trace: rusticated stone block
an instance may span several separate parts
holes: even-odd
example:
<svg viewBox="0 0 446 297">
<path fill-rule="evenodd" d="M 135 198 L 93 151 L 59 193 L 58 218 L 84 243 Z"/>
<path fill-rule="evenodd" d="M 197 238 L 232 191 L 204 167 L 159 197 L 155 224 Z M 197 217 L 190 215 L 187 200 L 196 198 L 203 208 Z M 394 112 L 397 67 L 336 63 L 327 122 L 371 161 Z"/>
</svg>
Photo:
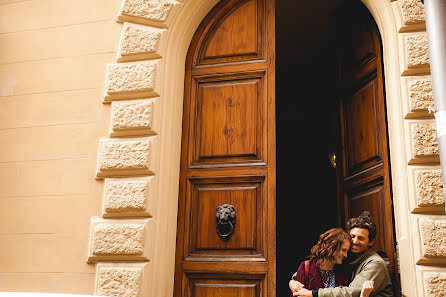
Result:
<svg viewBox="0 0 446 297">
<path fill-rule="evenodd" d="M 140 224 L 123 224 L 113 225 L 105 223 L 101 224 L 94 225 L 93 235 L 93 254 L 98 255 L 141 255 L 143 251 L 144 225 Z"/>
<path fill-rule="evenodd" d="M 103 139 L 100 142 L 99 153 L 98 170 L 97 177 L 107 177 L 133 175 L 141 175 L 154 174 L 153 164 L 152 160 L 156 157 L 157 145 L 156 137 L 149 137 L 151 138 L 131 139 L 119 139 L 121 140 Z"/>
<path fill-rule="evenodd" d="M 104 198 L 103 217 L 134 216 L 151 216 L 153 208 L 155 197 L 153 197 L 154 189 L 153 191 L 155 178 L 151 177 L 152 178 L 131 178 L 133 179 L 126 178 L 106 179 L 104 193 Z"/>
<path fill-rule="evenodd" d="M 96 284 L 95 295 L 106 296 L 136 297 L 145 296 L 144 292 L 149 285 L 149 263 L 118 263 L 114 264 L 108 263 L 98 263 L 96 267 Z"/>
<path fill-rule="evenodd" d="M 126 23 L 123 28 L 119 52 L 119 57 L 118 61 L 124 61 L 139 60 L 155 58 L 160 58 L 159 52 L 158 52 L 161 40 L 162 32 L 161 30 L 149 27 Z"/>
<path fill-rule="evenodd" d="M 427 33 L 415 33 L 413 34 L 407 34 L 403 35 L 404 61 L 404 67 L 403 74 L 429 73 L 429 57 L 427 37 Z"/>
<path fill-rule="evenodd" d="M 444 207 L 443 186 L 442 178 L 441 169 L 419 169 L 415 171 L 415 175 L 416 191 L 417 205 L 419 207 Z"/>
<path fill-rule="evenodd" d="M 430 78 L 425 79 L 412 79 L 408 81 L 408 90 L 410 111 L 413 112 L 423 112 L 421 111 L 427 112 L 429 108 L 434 108 L 433 94 L 432 87 L 432 82 Z"/>
<path fill-rule="evenodd" d="M 129 99 L 136 98 L 153 97 L 159 95 L 158 90 L 158 80 L 157 72 L 159 72 L 159 61 L 155 61 L 115 64 L 108 64 L 107 69 L 106 92 L 105 101 L 109 101 L 121 99 Z"/>
<path fill-rule="evenodd" d="M 446 257 L 446 219 L 432 218 L 430 219 L 420 219 L 420 228 L 422 243 L 422 250 L 423 256 L 427 258 L 438 257 Z"/>
<path fill-rule="evenodd" d="M 136 100 L 138 101 L 122 102 L 112 102 L 112 108 L 111 129 L 110 136 L 117 136 L 148 135 L 152 135 L 157 133 L 159 126 L 159 120 L 157 121 L 155 113 L 158 109 L 157 100 Z"/>
<path fill-rule="evenodd" d="M 436 133 L 436 126 L 434 121 L 420 121 L 416 122 L 412 122 L 410 125 L 412 148 L 411 164 L 421 162 L 430 162 L 438 160 L 439 153 L 438 150 L 438 141 Z"/>
<path fill-rule="evenodd" d="M 169 15 L 176 4 L 174 1 L 168 0 L 124 0 L 118 19 L 125 21 L 130 21 L 142 24 L 166 28 L 167 27 L 166 22 Z"/>
<path fill-rule="evenodd" d="M 421 0 L 399 0 L 398 3 L 402 12 L 403 22 L 406 25 L 411 25 L 415 24 L 424 23 L 425 21 L 424 6 Z"/>
<path fill-rule="evenodd" d="M 424 275 L 423 282 L 424 280 L 425 297 L 446 297 L 446 272 L 426 272 Z"/>
<path fill-rule="evenodd" d="M 151 251 L 150 244 L 148 237 L 152 235 L 152 220 L 130 220 L 124 221 L 92 219 L 90 233 L 89 261 L 120 260 L 149 260 Z"/>
</svg>

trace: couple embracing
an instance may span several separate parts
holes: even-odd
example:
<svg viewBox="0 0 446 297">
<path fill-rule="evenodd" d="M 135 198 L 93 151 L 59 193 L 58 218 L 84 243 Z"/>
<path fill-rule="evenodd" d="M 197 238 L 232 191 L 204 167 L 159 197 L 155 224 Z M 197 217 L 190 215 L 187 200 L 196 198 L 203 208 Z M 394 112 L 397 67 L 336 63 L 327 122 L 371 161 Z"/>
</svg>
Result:
<svg viewBox="0 0 446 297">
<path fill-rule="evenodd" d="M 312 249 L 308 260 L 302 262 L 289 284 L 293 296 L 306 297 L 393 297 L 392 284 L 384 260 L 371 248 L 374 243 L 376 234 L 376 226 L 370 221 L 370 213 L 365 211 L 359 217 L 350 219 L 347 224 L 347 232 L 340 228 L 331 229 L 320 235 L 318 242 Z"/>
</svg>

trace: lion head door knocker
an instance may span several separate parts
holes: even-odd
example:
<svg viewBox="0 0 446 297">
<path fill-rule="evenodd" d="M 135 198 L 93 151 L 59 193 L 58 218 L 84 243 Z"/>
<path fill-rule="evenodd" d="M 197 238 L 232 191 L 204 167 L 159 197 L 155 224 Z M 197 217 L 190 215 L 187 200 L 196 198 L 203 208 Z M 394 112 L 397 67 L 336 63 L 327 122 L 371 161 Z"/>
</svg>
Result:
<svg viewBox="0 0 446 297">
<path fill-rule="evenodd" d="M 236 220 L 236 215 L 235 206 L 228 204 L 224 204 L 217 207 L 216 218 L 216 231 L 220 238 L 225 241 L 229 240 L 234 231 Z"/>
</svg>

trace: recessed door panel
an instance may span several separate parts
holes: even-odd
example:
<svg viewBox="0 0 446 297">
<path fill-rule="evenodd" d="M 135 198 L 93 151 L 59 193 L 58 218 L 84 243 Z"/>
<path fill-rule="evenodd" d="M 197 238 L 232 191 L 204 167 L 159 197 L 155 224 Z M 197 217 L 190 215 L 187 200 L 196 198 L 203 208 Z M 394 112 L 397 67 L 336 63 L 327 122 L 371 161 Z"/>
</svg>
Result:
<svg viewBox="0 0 446 297">
<path fill-rule="evenodd" d="M 263 177 L 253 177 L 250 182 L 245 178 L 217 179 L 199 179 L 191 181 L 191 222 L 192 230 L 190 234 L 191 249 L 188 256 L 205 257 L 223 255 L 233 257 L 251 255 L 262 257 L 262 246 L 266 245 L 262 240 L 261 234 L 265 232 L 263 220 L 264 214 L 262 197 L 264 196 Z M 230 224 L 230 230 L 224 226 L 217 226 L 229 205 L 235 218 Z M 225 236 L 230 232 L 229 236 Z"/>
<path fill-rule="evenodd" d="M 365 65 L 373 59 L 376 58 L 376 51 L 374 47 L 374 39 L 373 32 L 370 31 L 368 24 L 357 24 L 351 28 L 351 44 L 350 48 L 351 52 L 349 54 L 352 59 L 350 60 L 352 64 L 348 65 L 350 69 L 354 71 Z"/>
<path fill-rule="evenodd" d="M 257 49 L 257 15 L 256 2 L 255 0 L 251 0 L 240 5 L 235 12 L 231 14 L 223 20 L 207 44 L 205 52 L 204 59 L 208 59 L 226 56 L 233 56 L 237 55 L 255 53 Z"/>
<path fill-rule="evenodd" d="M 350 97 L 345 100 L 344 104 L 345 116 L 346 138 L 347 147 L 349 154 L 347 155 L 348 167 L 348 171 L 347 175 L 351 175 L 375 164 L 381 160 L 377 139 L 375 133 L 377 130 L 376 105 L 377 89 L 377 81 L 374 79 L 358 90 Z"/>
<path fill-rule="evenodd" d="M 196 230 L 197 242 L 196 250 L 215 249 L 221 249 L 228 250 L 232 249 L 243 250 L 255 250 L 256 212 L 256 196 L 258 196 L 256 187 L 251 187 L 248 185 L 241 186 L 233 185 L 228 187 L 210 189 L 200 188 L 197 192 L 197 226 Z M 234 206 L 236 216 L 236 220 L 233 226 L 233 232 L 229 239 L 223 240 L 220 238 L 216 230 L 217 226 L 216 218 L 217 208 L 226 204 Z"/>
<path fill-rule="evenodd" d="M 265 296 L 265 289 L 264 291 L 265 282 L 264 275 L 260 274 L 261 275 L 255 274 L 247 275 L 232 273 L 230 274 L 216 274 L 205 277 L 201 274 L 189 274 L 186 276 L 188 280 L 188 289 L 191 293 L 191 297 L 207 297 L 211 296 L 226 297 L 261 297 Z"/>
<path fill-rule="evenodd" d="M 197 117 L 196 144 L 198 156 L 198 162 L 221 162 L 228 161 L 260 159 L 260 136 L 261 122 L 259 118 L 261 115 L 261 100 L 263 84 L 262 78 L 257 78 L 241 79 L 237 77 L 232 79 L 228 78 L 222 81 L 203 81 L 198 83 L 197 106 Z"/>
<path fill-rule="evenodd" d="M 263 32 L 262 28 L 265 24 L 261 21 L 263 17 L 263 11 L 261 8 L 261 1 L 255 0 L 240 1 L 232 7 L 232 12 L 219 16 L 215 23 L 212 31 L 207 34 L 199 60 L 199 65 L 217 63 L 223 63 L 255 59 L 261 58 L 262 54 L 262 38 Z"/>
<path fill-rule="evenodd" d="M 194 283 L 193 294 L 192 296 L 197 297 L 219 296 L 223 297 L 227 296 L 228 297 L 257 297 L 256 290 L 256 286 L 247 284 L 224 284 Z"/>
</svg>

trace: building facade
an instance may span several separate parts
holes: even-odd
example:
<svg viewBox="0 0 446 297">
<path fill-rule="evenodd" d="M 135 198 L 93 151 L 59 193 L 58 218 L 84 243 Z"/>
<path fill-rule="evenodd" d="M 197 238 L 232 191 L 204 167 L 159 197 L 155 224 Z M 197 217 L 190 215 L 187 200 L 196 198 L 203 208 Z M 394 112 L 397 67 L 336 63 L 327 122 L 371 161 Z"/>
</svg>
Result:
<svg viewBox="0 0 446 297">
<path fill-rule="evenodd" d="M 178 196 L 186 54 L 194 33 L 209 11 L 217 4 L 217 0 L 77 0 L 0 0 L 0 80 L 1 84 L 0 117 L 0 210 L 2 214 L 0 260 L 0 291 L 24 291 L 90 294 L 117 296 L 173 296 Z M 391 159 L 393 203 L 402 295 L 407 296 L 432 297 L 446 296 L 446 257 L 444 204 L 435 120 L 430 111 L 433 107 L 428 50 L 423 5 L 419 0 L 362 0 L 376 21 L 382 38 L 389 145 Z"/>
</svg>

